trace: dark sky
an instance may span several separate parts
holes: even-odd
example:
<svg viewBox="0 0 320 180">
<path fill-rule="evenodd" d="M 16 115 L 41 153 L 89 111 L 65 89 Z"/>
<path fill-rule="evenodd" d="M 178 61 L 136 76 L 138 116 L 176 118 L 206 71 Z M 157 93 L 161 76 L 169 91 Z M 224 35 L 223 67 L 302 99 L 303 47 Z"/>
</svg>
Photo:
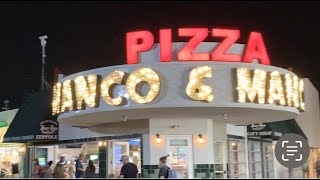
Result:
<svg viewBox="0 0 320 180">
<path fill-rule="evenodd" d="M 52 68 L 57 67 L 65 74 L 70 74 L 89 69 L 125 63 L 125 33 L 128 31 L 146 29 L 156 33 L 161 28 L 193 27 L 222 28 L 239 28 L 242 37 L 239 43 L 246 43 L 250 31 L 258 31 L 262 34 L 272 65 L 285 68 L 292 67 L 297 76 L 310 78 L 317 88 L 320 88 L 320 52 L 319 48 L 320 36 L 320 3 L 316 2 L 203 2 L 196 1 L 176 2 L 92 2 L 0 2 L 0 75 L 1 79 L 0 98 L 0 106 L 2 106 L 2 101 L 7 98 L 11 101 L 12 108 L 18 107 L 24 95 L 30 92 L 38 90 L 40 86 L 41 64 L 41 47 L 38 37 L 42 35 L 48 35 L 47 52 L 47 63 L 48 79 L 52 83 Z"/>
</svg>

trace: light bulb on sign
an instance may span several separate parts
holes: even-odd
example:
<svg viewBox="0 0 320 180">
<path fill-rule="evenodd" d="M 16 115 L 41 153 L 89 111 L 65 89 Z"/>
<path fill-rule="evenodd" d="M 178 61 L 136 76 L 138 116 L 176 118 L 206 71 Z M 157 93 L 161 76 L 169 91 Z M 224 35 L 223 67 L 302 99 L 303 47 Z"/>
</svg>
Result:
<svg viewBox="0 0 320 180">
<path fill-rule="evenodd" d="M 200 67 L 195 68 L 190 72 L 189 76 L 189 80 L 188 84 L 186 88 L 186 93 L 188 97 L 194 100 L 200 101 L 204 101 L 211 102 L 214 98 L 213 93 L 212 95 L 213 88 L 210 86 L 203 84 L 202 81 L 203 78 L 211 78 L 212 76 L 212 68 L 208 66 L 202 66 Z"/>
<path fill-rule="evenodd" d="M 127 86 L 126 85 L 126 89 L 131 99 L 135 102 L 141 104 L 149 103 L 157 97 L 160 91 L 160 78 L 158 74 L 156 72 L 149 68 L 139 68 L 130 74 L 126 82 Z M 144 96 L 143 96 L 136 91 L 137 89 L 137 85 L 141 82 L 146 82 L 150 87 L 149 92 Z"/>
<path fill-rule="evenodd" d="M 126 99 L 121 96 L 115 97 L 113 98 L 110 93 L 110 90 L 113 85 L 118 84 L 116 85 L 121 85 L 121 83 L 125 75 L 125 72 L 121 71 L 113 71 L 113 72 L 106 76 L 106 78 L 104 78 L 101 84 L 101 95 L 104 100 L 107 104 L 114 105 L 121 105 L 124 101 Z"/>
</svg>

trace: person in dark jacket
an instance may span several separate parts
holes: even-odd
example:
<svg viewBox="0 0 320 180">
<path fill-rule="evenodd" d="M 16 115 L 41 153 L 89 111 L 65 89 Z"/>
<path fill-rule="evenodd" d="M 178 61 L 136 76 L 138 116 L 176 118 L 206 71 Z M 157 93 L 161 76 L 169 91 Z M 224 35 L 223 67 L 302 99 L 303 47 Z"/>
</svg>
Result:
<svg viewBox="0 0 320 180">
<path fill-rule="evenodd" d="M 123 164 L 123 165 L 120 172 L 120 176 L 117 178 L 137 178 L 138 176 L 138 170 L 136 165 L 135 164 L 130 162 L 129 160 L 129 156 L 125 155 L 123 155 L 120 160 Z"/>
<path fill-rule="evenodd" d="M 85 178 L 95 178 L 96 176 L 95 171 L 95 167 L 92 160 L 89 160 L 89 163 L 87 168 L 86 169 L 85 174 Z"/>
</svg>

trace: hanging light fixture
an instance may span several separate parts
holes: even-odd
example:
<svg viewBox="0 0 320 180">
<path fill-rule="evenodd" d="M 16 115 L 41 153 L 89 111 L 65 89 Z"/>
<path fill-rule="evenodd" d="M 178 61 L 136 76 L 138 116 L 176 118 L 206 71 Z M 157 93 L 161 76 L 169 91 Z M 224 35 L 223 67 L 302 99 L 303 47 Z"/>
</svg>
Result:
<svg viewBox="0 0 320 180">
<path fill-rule="evenodd" d="M 161 141 L 160 136 L 159 134 L 156 134 L 156 143 L 159 144 L 160 144 Z"/>
<path fill-rule="evenodd" d="M 205 143 L 204 142 L 204 140 L 202 134 L 197 135 L 199 136 L 198 142 L 201 144 Z"/>
</svg>

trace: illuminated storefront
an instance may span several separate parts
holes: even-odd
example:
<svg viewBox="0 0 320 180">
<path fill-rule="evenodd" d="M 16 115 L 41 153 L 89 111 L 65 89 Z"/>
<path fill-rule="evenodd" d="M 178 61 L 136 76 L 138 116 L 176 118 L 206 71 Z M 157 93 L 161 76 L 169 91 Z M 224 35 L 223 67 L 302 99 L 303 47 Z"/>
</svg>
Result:
<svg viewBox="0 0 320 180">
<path fill-rule="evenodd" d="M 154 43 L 154 35 L 148 31 L 140 31 L 127 33 L 127 64 L 89 70 L 64 77 L 60 76 L 59 81 L 54 87 L 52 106 L 52 113 L 57 116 L 60 124 L 59 139 L 63 140 L 107 137 L 105 148 L 99 148 L 100 159 L 105 165 L 100 165 L 100 177 L 117 175 L 121 165 L 118 160 L 120 156 L 119 152 L 129 155 L 128 144 L 112 137 L 120 136 L 141 135 L 141 149 L 135 153 L 140 162 L 142 177 L 158 178 L 159 169 L 158 165 L 160 156 L 170 155 L 168 165 L 175 170 L 180 178 L 219 178 L 274 177 L 272 163 L 272 142 L 262 142 L 248 141 L 245 130 L 237 125 L 245 126 L 256 123 L 264 123 L 295 119 L 301 112 L 308 111 L 305 102 L 305 79 L 300 78 L 292 72 L 282 68 L 270 66 L 270 61 L 261 34 L 256 32 L 250 33 L 247 44 L 235 44 L 241 34 L 239 30 L 216 29 L 209 30 L 205 28 L 180 28 L 178 32 L 178 37 L 190 38 L 190 42 L 172 42 L 172 31 L 168 29 L 159 30 L 160 43 Z M 255 160 L 259 155 L 247 156 L 256 152 L 261 146 L 265 155 L 260 157 L 266 161 L 264 165 L 257 165 L 259 160 Z M 224 40 L 220 42 L 203 42 L 208 36 Z M 240 127 L 240 135 L 243 139 L 232 138 Z M 113 147 L 115 141 L 118 148 Z M 249 168 L 249 158 L 251 163 Z"/>
<path fill-rule="evenodd" d="M 2 117 L 9 120 L 5 131 L 2 135 L 3 142 L 0 144 L 1 156 L 5 162 L 4 166 L 7 170 L 11 166 L 11 172 L 19 171 L 19 177 L 26 178 L 31 178 L 33 167 L 33 159 L 38 158 L 41 166 L 45 166 L 48 161 L 47 155 L 45 149 L 40 149 L 36 151 L 35 143 L 47 144 L 50 143 L 57 143 L 58 137 L 58 131 L 59 127 L 57 122 L 50 117 L 50 110 L 49 101 L 51 93 L 43 91 L 30 94 L 24 98 L 24 101 L 19 109 L 0 112 L 0 120 Z M 17 175 L 9 175 L 8 173 L 7 177 L 17 177 Z M 10 160 L 10 166 L 8 160 Z"/>
<path fill-rule="evenodd" d="M 1 178 L 11 178 L 24 177 L 25 162 L 25 158 L 26 146 L 24 143 L 3 143 L 3 140 L 5 135 L 15 116 L 19 109 L 16 109 L 12 110 L 4 111 L 0 112 L 0 160 Z"/>
<path fill-rule="evenodd" d="M 26 150 L 25 144 L 17 144 L 11 143 L 7 144 L 5 143 L 0 145 L 0 157 L 2 178 L 7 177 L 7 178 L 24 177 L 25 152 Z M 15 166 L 17 170 L 13 170 L 15 169 Z"/>
</svg>

